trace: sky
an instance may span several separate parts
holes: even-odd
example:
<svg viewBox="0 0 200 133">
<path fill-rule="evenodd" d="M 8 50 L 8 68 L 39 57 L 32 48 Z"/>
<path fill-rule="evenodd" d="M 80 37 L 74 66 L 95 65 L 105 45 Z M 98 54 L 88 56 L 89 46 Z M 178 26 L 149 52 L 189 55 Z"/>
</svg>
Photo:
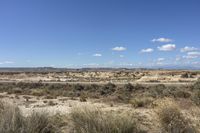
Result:
<svg viewBox="0 0 200 133">
<path fill-rule="evenodd" d="M 160 68 L 168 66 L 183 67 L 200 67 L 200 0 L 0 0 L 0 67 L 65 67 L 69 68 L 84 67 L 151 67 L 156 67 Z"/>
</svg>

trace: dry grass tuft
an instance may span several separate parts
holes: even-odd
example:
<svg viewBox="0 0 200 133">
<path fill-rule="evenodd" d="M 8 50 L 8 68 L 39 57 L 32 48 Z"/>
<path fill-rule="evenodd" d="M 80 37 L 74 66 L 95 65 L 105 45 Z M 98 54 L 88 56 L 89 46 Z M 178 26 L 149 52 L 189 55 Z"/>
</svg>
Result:
<svg viewBox="0 0 200 133">
<path fill-rule="evenodd" d="M 179 108 L 175 103 L 175 101 L 169 100 L 165 100 L 162 105 L 161 104 L 158 110 L 159 117 L 163 132 L 172 133 L 196 133 L 196 131 L 192 125 L 191 127 L 190 121 L 184 117 L 184 116 L 181 112 Z"/>
<path fill-rule="evenodd" d="M 72 121 L 74 125 L 74 129 L 76 133 L 137 133 L 141 132 L 138 127 L 138 124 L 135 122 L 134 117 L 130 116 L 127 114 L 114 114 L 110 112 L 103 112 L 102 110 L 92 107 L 81 107 L 83 108 L 78 107 L 80 108 L 75 108 L 72 110 L 71 117 Z"/>
<path fill-rule="evenodd" d="M 49 118 L 48 114 L 44 113 L 34 113 L 27 117 L 24 117 L 21 113 L 20 109 L 17 107 L 12 105 L 7 105 L 3 102 L 0 102 L 0 133 L 54 133 L 59 131 L 57 127 L 53 126 L 52 122 Z"/>
</svg>

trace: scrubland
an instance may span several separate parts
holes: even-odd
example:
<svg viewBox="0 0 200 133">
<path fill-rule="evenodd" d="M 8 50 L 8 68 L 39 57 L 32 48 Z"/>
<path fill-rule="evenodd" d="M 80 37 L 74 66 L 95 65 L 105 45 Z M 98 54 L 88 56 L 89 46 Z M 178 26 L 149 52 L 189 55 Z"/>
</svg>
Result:
<svg viewBox="0 0 200 133">
<path fill-rule="evenodd" d="M 70 84 L 66 83 L 62 84 L 56 83 L 51 84 L 47 83 L 35 82 L 34 83 L 28 82 L 0 83 L 0 96 L 1 100 L 0 105 L 0 133 L 200 133 L 200 79 L 195 82 L 190 84 L 177 85 L 163 84 L 160 83 L 151 85 L 143 84 L 132 84 L 130 83 L 117 85 L 112 83 L 102 84 Z M 181 75 L 185 77 L 187 75 Z"/>
</svg>

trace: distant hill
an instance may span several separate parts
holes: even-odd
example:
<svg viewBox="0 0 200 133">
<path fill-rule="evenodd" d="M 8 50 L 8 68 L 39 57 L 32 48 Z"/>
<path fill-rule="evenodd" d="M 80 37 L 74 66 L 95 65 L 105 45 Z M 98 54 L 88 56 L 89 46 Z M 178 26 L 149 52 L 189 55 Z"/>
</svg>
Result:
<svg viewBox="0 0 200 133">
<path fill-rule="evenodd" d="M 161 68 L 157 67 L 147 68 L 61 68 L 45 67 L 19 67 L 13 68 L 15 67 L 10 68 L 4 67 L 6 68 L 0 68 L 0 72 L 62 72 L 77 71 L 75 72 L 79 71 L 81 72 L 82 71 L 128 71 L 126 72 L 130 71 L 134 71 L 149 70 L 200 70 L 200 69 L 196 67 L 186 66 L 165 66 Z"/>
</svg>

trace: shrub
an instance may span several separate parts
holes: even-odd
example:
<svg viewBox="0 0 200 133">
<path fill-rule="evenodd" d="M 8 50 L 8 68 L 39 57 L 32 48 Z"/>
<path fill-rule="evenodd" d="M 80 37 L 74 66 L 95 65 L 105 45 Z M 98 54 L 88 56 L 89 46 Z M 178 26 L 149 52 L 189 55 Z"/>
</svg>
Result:
<svg viewBox="0 0 200 133">
<path fill-rule="evenodd" d="M 87 85 L 85 88 L 86 91 L 92 91 L 90 92 L 94 91 L 97 91 L 99 89 L 99 85 L 95 84 L 90 84 L 92 85 Z"/>
<path fill-rule="evenodd" d="M 49 101 L 48 104 L 50 106 L 54 106 L 58 104 L 52 101 Z"/>
<path fill-rule="evenodd" d="M 175 105 L 171 104 L 172 105 L 166 105 L 160 108 L 159 113 L 158 111 L 160 122 L 161 124 L 163 129 L 161 129 L 165 132 L 170 133 L 196 133 L 195 129 L 191 126 L 190 125 L 189 120 L 186 119 L 181 112 L 179 108 Z"/>
<path fill-rule="evenodd" d="M 137 83 L 134 87 L 135 90 L 142 90 L 146 88 L 140 84 Z"/>
<path fill-rule="evenodd" d="M 193 100 L 195 104 L 199 106 L 200 104 L 200 90 L 198 90 L 195 94 L 192 99 Z"/>
<path fill-rule="evenodd" d="M 82 102 L 86 102 L 87 101 L 87 97 L 85 93 L 81 93 L 80 98 L 81 103 Z"/>
<path fill-rule="evenodd" d="M 79 84 L 75 84 L 74 87 L 75 91 L 80 91 L 84 90 L 84 86 L 83 86 Z"/>
<path fill-rule="evenodd" d="M 138 107 L 146 107 L 150 106 L 153 102 L 153 99 L 151 98 L 137 98 L 130 100 L 130 104 L 131 102 L 132 106 L 137 108 Z"/>
<path fill-rule="evenodd" d="M 166 86 L 162 84 L 161 84 L 154 86 L 150 88 L 151 90 L 150 89 L 151 96 L 155 98 L 158 97 L 162 97 L 163 96 L 163 92 L 166 88 Z"/>
<path fill-rule="evenodd" d="M 129 84 L 125 84 L 124 87 L 125 91 L 127 91 L 132 92 L 134 88 L 134 86 L 132 84 L 128 83 Z"/>
<path fill-rule="evenodd" d="M 133 117 L 126 115 L 121 114 L 120 116 L 119 114 L 107 113 L 103 112 L 99 109 L 91 107 L 84 107 L 82 108 L 74 108 L 71 113 L 71 118 L 74 125 L 74 129 L 76 133 L 138 133 L 140 132 L 138 128 L 138 126 L 134 120 Z"/>
<path fill-rule="evenodd" d="M 106 84 L 102 87 L 100 93 L 101 91 L 101 95 L 109 95 L 113 93 L 114 91 L 115 93 L 115 87 L 117 86 L 111 83 L 107 83 L 109 84 Z"/>
<path fill-rule="evenodd" d="M 179 90 L 175 92 L 174 95 L 175 97 L 182 98 L 188 98 L 192 95 L 190 93 L 186 91 Z"/>
<path fill-rule="evenodd" d="M 41 89 L 42 90 L 38 89 L 35 89 L 31 90 L 31 95 L 36 96 L 44 96 L 45 95 L 45 91 Z"/>
<path fill-rule="evenodd" d="M 181 78 L 189 78 L 190 77 L 188 73 L 185 73 L 181 75 Z"/>
<path fill-rule="evenodd" d="M 13 91 L 14 94 L 21 94 L 23 92 L 22 89 L 18 88 L 14 88 Z"/>
<path fill-rule="evenodd" d="M 196 90 L 200 90 L 200 79 L 198 79 L 194 84 L 192 88 Z"/>
</svg>

